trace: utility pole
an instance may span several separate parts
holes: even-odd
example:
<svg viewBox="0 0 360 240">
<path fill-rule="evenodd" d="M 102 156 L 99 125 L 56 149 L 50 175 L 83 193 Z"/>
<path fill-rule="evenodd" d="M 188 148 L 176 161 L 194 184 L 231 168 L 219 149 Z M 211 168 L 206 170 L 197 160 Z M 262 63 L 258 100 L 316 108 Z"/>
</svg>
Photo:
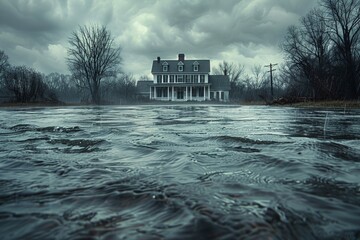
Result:
<svg viewBox="0 0 360 240">
<path fill-rule="evenodd" d="M 277 64 L 273 64 L 269 63 L 271 64 L 265 66 L 265 67 L 269 67 L 270 70 L 267 72 L 270 72 L 270 77 L 271 91 L 271 95 L 272 101 L 274 97 L 273 90 L 273 71 L 277 70 L 275 69 L 273 69 L 273 67 L 279 65 L 276 63 Z"/>
</svg>

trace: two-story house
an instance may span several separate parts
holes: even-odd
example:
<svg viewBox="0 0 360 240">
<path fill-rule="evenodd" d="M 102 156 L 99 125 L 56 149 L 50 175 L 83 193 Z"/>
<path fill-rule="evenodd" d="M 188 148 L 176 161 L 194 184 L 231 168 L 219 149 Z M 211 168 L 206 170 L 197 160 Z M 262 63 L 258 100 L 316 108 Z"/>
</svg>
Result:
<svg viewBox="0 0 360 240">
<path fill-rule="evenodd" d="M 179 54 L 177 60 L 163 60 L 159 57 L 153 61 L 151 72 L 153 76 L 153 82 L 149 85 L 149 81 L 145 82 L 146 81 L 139 82 L 138 85 L 144 85 L 150 86 L 149 93 L 150 99 L 168 101 L 202 101 L 211 100 L 228 101 L 230 86 L 229 77 L 225 75 L 210 75 L 210 60 L 185 60 L 185 54 Z"/>
</svg>

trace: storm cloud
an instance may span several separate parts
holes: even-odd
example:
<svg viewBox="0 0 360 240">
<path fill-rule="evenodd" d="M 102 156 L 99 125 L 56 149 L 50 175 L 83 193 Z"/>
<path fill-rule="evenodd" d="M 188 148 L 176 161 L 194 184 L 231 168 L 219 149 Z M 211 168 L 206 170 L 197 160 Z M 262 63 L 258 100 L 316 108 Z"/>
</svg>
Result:
<svg viewBox="0 0 360 240">
<path fill-rule="evenodd" d="M 117 43 L 122 46 L 123 70 L 132 73 L 136 76 L 145 75 L 150 75 L 151 62 L 158 56 L 169 59 L 175 59 L 178 53 L 185 53 L 187 58 L 211 59 L 213 67 L 222 60 L 239 63 L 249 67 L 255 64 L 261 64 L 281 61 L 282 56 L 279 47 L 281 41 L 288 26 L 294 24 L 312 8 L 316 6 L 316 0 L 228 0 L 224 1 L 210 0 L 135 0 L 27 0 L 0 0 L 0 49 L 4 50 L 9 57 L 11 64 L 31 66 L 44 73 L 56 72 L 63 73 L 68 73 L 65 59 L 67 54 L 68 36 L 80 26 L 87 24 L 95 24 L 106 25 L 111 32 Z"/>
</svg>

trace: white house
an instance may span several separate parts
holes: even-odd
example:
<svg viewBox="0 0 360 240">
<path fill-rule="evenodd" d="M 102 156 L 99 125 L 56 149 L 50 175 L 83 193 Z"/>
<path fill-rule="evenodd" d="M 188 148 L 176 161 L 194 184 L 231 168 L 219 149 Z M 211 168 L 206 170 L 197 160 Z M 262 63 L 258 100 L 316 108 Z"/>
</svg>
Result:
<svg viewBox="0 0 360 240">
<path fill-rule="evenodd" d="M 153 81 L 138 81 L 137 85 L 138 95 L 143 97 L 148 96 L 153 100 L 168 101 L 205 101 L 210 100 L 225 101 L 223 102 L 229 101 L 230 81 L 228 75 L 210 75 L 210 60 L 185 60 L 185 54 L 179 54 L 177 60 L 161 60 L 160 57 L 153 61 L 151 72 L 153 76 Z"/>
<path fill-rule="evenodd" d="M 185 60 L 185 54 L 179 54 L 177 60 L 163 60 L 159 57 L 153 61 L 151 72 L 153 76 L 153 80 L 151 84 L 147 81 L 138 82 L 138 88 L 144 89 L 145 85 L 150 86 L 149 93 L 150 99 L 165 101 L 204 101 L 209 100 L 228 101 L 230 87 L 229 76 L 223 75 L 210 75 L 210 60 Z"/>
</svg>

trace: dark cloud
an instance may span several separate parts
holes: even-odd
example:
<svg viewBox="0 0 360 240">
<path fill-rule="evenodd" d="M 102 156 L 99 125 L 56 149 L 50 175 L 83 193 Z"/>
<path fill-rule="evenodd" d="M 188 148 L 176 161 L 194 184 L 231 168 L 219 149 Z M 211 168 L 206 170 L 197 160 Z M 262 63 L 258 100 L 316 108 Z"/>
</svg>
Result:
<svg viewBox="0 0 360 240">
<path fill-rule="evenodd" d="M 17 65 L 23 64 L 34 67 L 46 73 L 54 71 L 67 72 L 65 60 L 68 36 L 80 25 L 89 24 L 99 24 L 106 25 L 111 31 L 117 42 L 123 47 L 124 70 L 132 72 L 137 76 L 145 74 L 150 75 L 151 60 L 158 56 L 165 58 L 175 58 L 178 52 L 184 52 L 188 57 L 212 59 L 213 64 L 223 60 L 234 61 L 250 66 L 256 63 L 281 60 L 278 46 L 288 26 L 297 23 L 298 19 L 316 5 L 315 0 L 229 0 L 225 1 L 209 0 L 205 1 L 197 0 L 139 0 L 135 1 L 129 0 L 51 0 L 0 0 L 0 47 L 9 55 L 11 63 Z"/>
<path fill-rule="evenodd" d="M 56 9 L 55 2 L 49 1 L 18 1 L 14 1 L 3 1 L 2 6 L 0 12 L 0 21 L 1 25 L 18 31 L 31 32 L 35 32 L 37 33 L 52 30 L 50 29 L 56 28 L 59 24 L 54 17 L 53 13 L 49 12 L 49 9 Z"/>
</svg>

